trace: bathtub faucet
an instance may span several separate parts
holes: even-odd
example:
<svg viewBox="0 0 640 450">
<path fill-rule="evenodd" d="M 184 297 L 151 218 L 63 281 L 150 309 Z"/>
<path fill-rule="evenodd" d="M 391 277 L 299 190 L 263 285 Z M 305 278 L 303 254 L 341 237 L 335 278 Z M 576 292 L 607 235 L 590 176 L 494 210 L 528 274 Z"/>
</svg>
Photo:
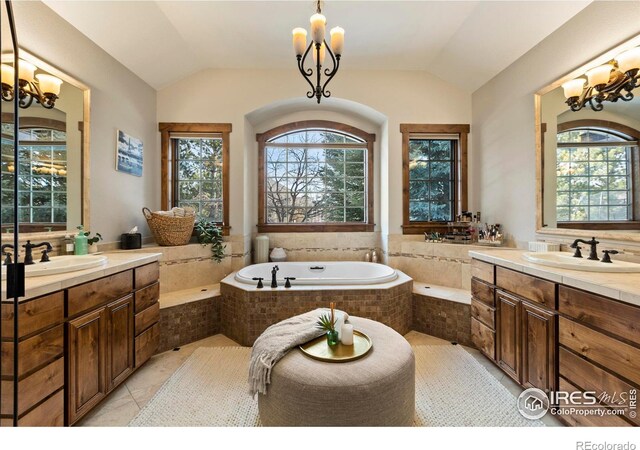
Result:
<svg viewBox="0 0 640 450">
<path fill-rule="evenodd" d="M 271 273 L 272 275 L 271 288 L 276 288 L 278 287 L 276 275 L 279 270 L 279 268 L 276 264 L 272 269 Z"/>
</svg>

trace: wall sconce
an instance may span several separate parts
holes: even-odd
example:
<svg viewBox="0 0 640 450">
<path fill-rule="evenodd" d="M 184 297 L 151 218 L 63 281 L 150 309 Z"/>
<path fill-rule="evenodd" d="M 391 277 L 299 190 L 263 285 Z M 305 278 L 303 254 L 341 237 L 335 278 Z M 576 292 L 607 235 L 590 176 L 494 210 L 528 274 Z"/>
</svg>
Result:
<svg viewBox="0 0 640 450">
<path fill-rule="evenodd" d="M 63 81 L 49 74 L 35 74 L 37 67 L 29 62 L 23 60 L 19 60 L 18 72 L 19 82 L 18 90 L 19 108 L 26 108 L 30 107 L 34 100 L 42 105 L 45 109 L 52 109 L 59 95 L 62 82 Z M 7 64 L 2 64 L 0 67 L 1 76 L 2 100 L 7 101 L 13 101 L 15 93 L 14 84 L 14 79 L 15 73 L 13 67 Z"/>
<path fill-rule="evenodd" d="M 617 102 L 618 100 L 629 101 L 634 98 L 633 90 L 640 85 L 640 46 L 622 53 L 608 63 L 588 70 L 585 74 L 587 79 L 579 78 L 566 82 L 562 86 L 566 100 L 572 111 L 579 111 L 588 104 L 595 111 L 603 111 L 603 101 Z"/>
</svg>

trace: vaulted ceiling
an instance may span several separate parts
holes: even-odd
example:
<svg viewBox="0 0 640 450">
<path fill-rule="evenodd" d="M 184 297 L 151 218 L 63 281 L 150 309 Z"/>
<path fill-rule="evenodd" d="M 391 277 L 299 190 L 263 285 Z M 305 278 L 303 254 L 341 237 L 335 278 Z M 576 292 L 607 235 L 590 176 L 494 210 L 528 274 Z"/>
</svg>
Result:
<svg viewBox="0 0 640 450">
<path fill-rule="evenodd" d="M 588 5 L 590 1 L 333 1 L 324 2 L 323 12 L 327 18 L 327 27 L 342 26 L 345 30 L 345 49 L 342 62 L 343 69 L 425 70 L 472 93 Z M 291 29 L 297 26 L 309 28 L 309 16 L 314 12 L 315 1 L 69 1 L 44 0 L 49 7 L 150 85 L 159 89 L 200 70 L 209 68 L 296 69 L 291 43 Z"/>
</svg>

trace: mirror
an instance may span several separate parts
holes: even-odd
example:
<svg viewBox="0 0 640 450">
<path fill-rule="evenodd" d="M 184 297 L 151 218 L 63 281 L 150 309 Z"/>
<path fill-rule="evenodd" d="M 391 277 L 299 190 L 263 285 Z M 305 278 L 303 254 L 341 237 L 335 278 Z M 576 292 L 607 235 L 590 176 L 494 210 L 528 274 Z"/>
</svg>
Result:
<svg viewBox="0 0 640 450">
<path fill-rule="evenodd" d="M 88 227 L 88 210 L 86 202 L 88 198 L 88 132 L 88 88 L 25 51 L 20 49 L 20 58 L 35 65 L 37 74 L 50 74 L 63 80 L 58 97 L 53 108 L 49 109 L 34 101 L 28 108 L 19 108 L 18 216 L 20 233 L 42 233 L 63 235 L 69 230 L 74 230 L 80 223 Z M 13 233 L 13 178 L 16 173 L 16 163 L 13 156 L 13 130 L 14 114 L 12 102 L 2 101 L 1 127 L 2 217 L 2 233 Z M 2 64 L 13 65 L 12 54 L 2 54 Z"/>
<path fill-rule="evenodd" d="M 585 70 L 611 60 L 611 55 L 620 52 L 617 48 L 545 88 L 536 95 L 537 146 L 538 160 L 538 233 L 582 235 L 581 231 L 591 236 L 605 233 L 611 237 L 622 239 L 640 235 L 640 152 L 638 144 L 640 140 L 640 88 L 636 88 L 630 101 L 602 102 L 603 109 L 595 112 L 588 104 L 578 111 L 572 111 L 567 102 L 561 83 L 584 75 Z M 634 47 L 639 39 L 635 38 L 619 48 Z"/>
</svg>

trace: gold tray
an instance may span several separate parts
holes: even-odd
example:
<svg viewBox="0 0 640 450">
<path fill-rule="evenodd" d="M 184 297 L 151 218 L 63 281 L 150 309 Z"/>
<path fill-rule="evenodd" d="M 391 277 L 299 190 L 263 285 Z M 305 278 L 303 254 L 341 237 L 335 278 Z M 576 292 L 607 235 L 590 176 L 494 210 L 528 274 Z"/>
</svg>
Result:
<svg viewBox="0 0 640 450">
<path fill-rule="evenodd" d="M 371 349 L 373 345 L 371 339 L 365 334 L 359 331 L 353 330 L 353 345 L 347 346 L 339 343 L 334 347 L 328 347 L 326 335 L 323 335 L 305 344 L 298 346 L 304 354 L 314 359 L 327 362 L 344 362 L 356 360 L 366 355 Z"/>
</svg>

